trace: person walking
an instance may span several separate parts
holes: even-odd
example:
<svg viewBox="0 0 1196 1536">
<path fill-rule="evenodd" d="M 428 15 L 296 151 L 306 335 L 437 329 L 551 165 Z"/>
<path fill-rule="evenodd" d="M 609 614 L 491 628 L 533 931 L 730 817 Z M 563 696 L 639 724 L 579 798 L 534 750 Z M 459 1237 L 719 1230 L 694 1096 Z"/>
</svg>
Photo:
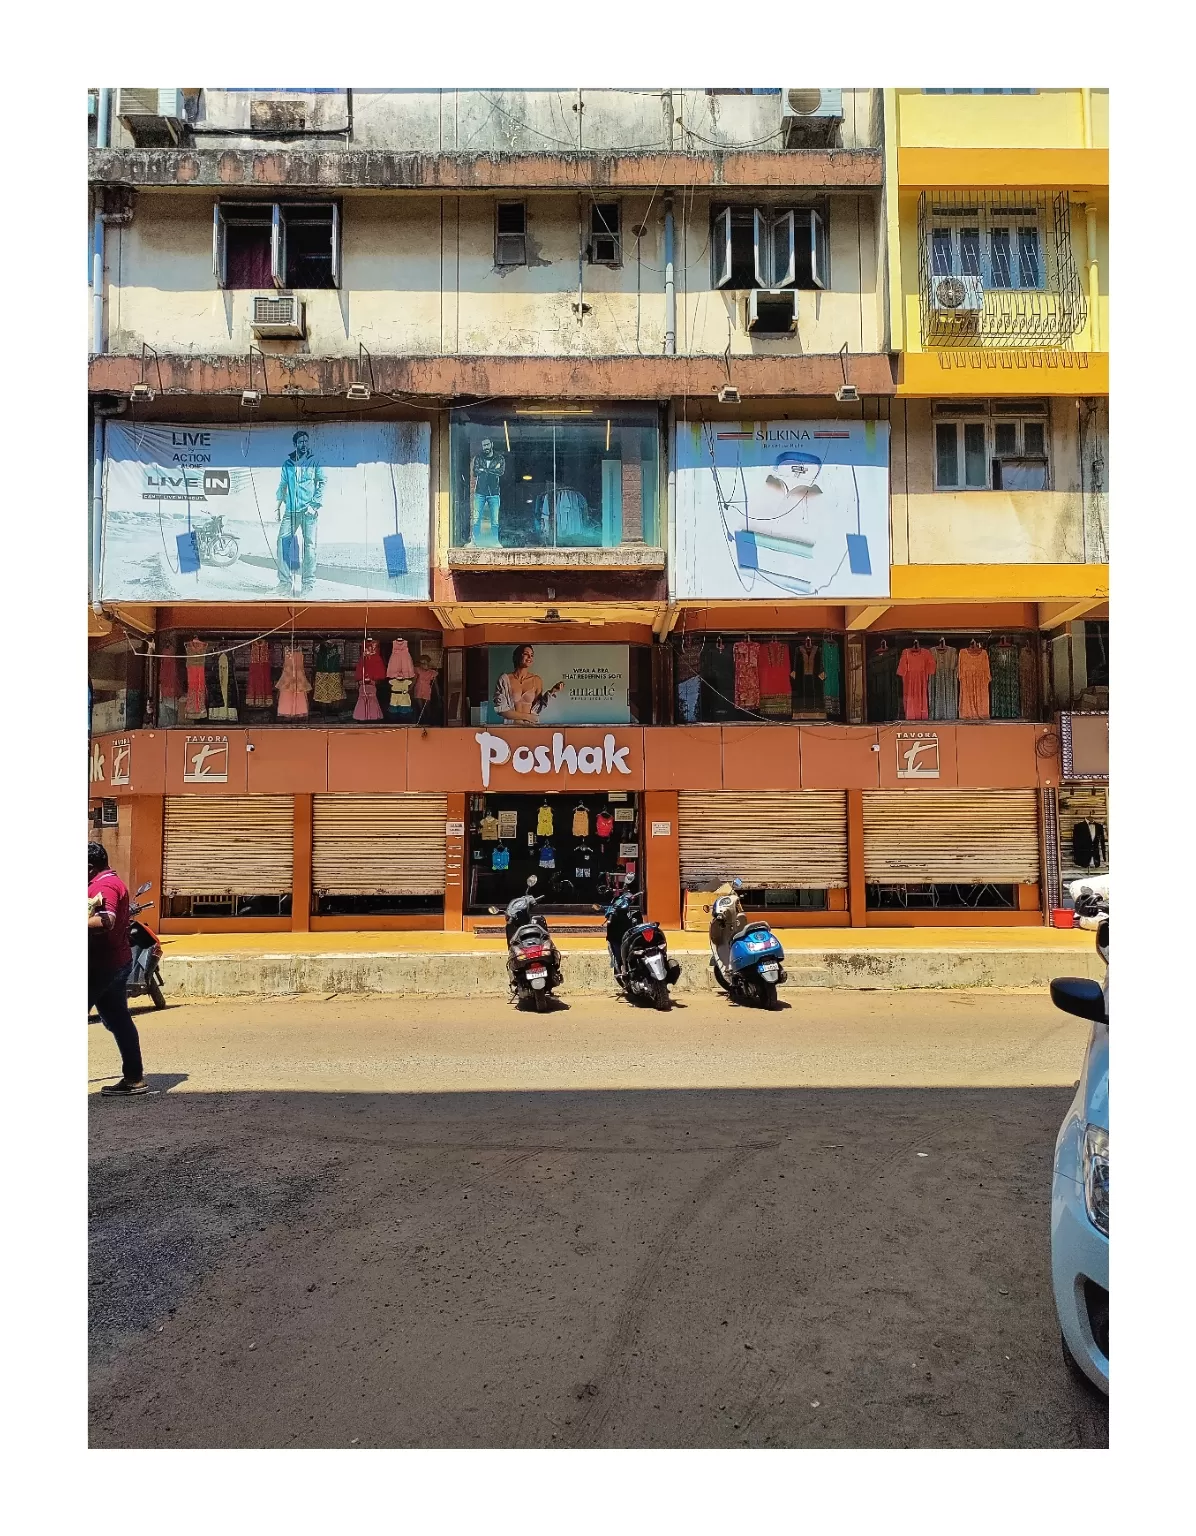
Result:
<svg viewBox="0 0 1196 1536">
<path fill-rule="evenodd" d="M 103 1024 L 114 1036 L 121 1055 L 122 1077 L 117 1084 L 104 1084 L 102 1094 L 129 1096 L 147 1093 L 138 1032 L 127 1006 L 126 987 L 132 967 L 132 954 L 129 942 L 129 892 L 122 879 L 110 868 L 107 852 L 103 845 L 93 841 L 88 844 L 88 895 L 89 901 L 88 1012 L 94 1005 Z"/>
</svg>

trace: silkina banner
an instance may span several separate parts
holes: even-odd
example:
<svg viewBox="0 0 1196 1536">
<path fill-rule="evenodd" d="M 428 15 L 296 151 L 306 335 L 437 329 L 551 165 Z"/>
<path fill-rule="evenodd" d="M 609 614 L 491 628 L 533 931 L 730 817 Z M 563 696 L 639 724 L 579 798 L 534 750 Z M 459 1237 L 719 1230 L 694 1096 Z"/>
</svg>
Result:
<svg viewBox="0 0 1196 1536">
<path fill-rule="evenodd" d="M 629 646 L 625 645 L 579 644 L 534 644 L 530 641 L 513 646 L 491 646 L 489 653 L 489 700 L 478 723 L 517 726 L 629 724 Z"/>
<path fill-rule="evenodd" d="M 677 597 L 723 599 L 807 596 L 830 600 L 889 596 L 889 426 L 883 421 L 682 422 L 677 426 L 675 581 Z"/>
<path fill-rule="evenodd" d="M 425 423 L 335 423 L 212 427 L 108 423 L 104 467 L 101 596 L 109 601 L 292 600 L 298 595 L 314 601 L 427 600 L 429 593 L 429 426 Z"/>
</svg>

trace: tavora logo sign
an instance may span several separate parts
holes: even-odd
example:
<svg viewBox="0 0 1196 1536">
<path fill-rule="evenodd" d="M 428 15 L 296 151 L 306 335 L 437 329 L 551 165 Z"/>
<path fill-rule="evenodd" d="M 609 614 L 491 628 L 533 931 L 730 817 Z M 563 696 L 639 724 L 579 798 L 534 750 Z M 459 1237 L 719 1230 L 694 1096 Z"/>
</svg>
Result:
<svg viewBox="0 0 1196 1536">
<path fill-rule="evenodd" d="M 548 775 L 566 772 L 570 775 L 632 774 L 627 762 L 630 747 L 617 747 L 615 735 L 608 733 L 604 736 L 602 747 L 566 745 L 564 733 L 553 732 L 551 749 L 546 745 L 512 747 L 503 737 L 488 731 L 474 733 L 480 749 L 482 784 L 489 788 L 491 768 L 509 763 L 516 774 Z"/>
<path fill-rule="evenodd" d="M 898 732 L 896 733 L 897 779 L 940 778 L 940 751 L 938 734 L 931 732 Z"/>
<path fill-rule="evenodd" d="M 183 776 L 183 783 L 224 783 L 228 781 L 229 742 L 227 735 L 190 735 L 185 738 L 184 751 L 185 770 Z"/>
</svg>

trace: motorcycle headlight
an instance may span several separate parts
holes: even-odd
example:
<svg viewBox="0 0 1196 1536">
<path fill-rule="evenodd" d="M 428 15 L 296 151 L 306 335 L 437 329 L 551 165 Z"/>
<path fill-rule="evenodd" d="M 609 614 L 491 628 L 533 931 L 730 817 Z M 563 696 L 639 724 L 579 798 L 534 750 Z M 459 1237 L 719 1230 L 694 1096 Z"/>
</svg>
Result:
<svg viewBox="0 0 1196 1536">
<path fill-rule="evenodd" d="M 1109 1235 L 1109 1140 L 1107 1131 L 1094 1125 L 1088 1125 L 1085 1132 L 1083 1152 L 1083 1180 L 1086 1210 L 1090 1220 L 1105 1236 Z"/>
</svg>

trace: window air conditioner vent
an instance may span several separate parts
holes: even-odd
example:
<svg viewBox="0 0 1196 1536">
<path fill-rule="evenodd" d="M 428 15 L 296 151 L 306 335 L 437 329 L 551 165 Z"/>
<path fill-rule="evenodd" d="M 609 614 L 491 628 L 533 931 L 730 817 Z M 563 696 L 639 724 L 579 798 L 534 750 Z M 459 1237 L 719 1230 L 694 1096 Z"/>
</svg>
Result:
<svg viewBox="0 0 1196 1536">
<path fill-rule="evenodd" d="M 770 290 L 766 289 L 754 289 L 747 296 L 745 307 L 746 314 L 745 327 L 748 332 L 760 335 L 779 335 L 793 333 L 797 327 L 797 292 L 793 289 Z"/>
<path fill-rule="evenodd" d="M 278 293 L 274 294 L 257 294 L 253 296 L 251 325 L 255 335 L 262 338 L 285 338 L 302 339 L 304 335 L 304 303 L 297 295 Z"/>
<path fill-rule="evenodd" d="M 843 120 L 842 89 L 793 88 L 782 90 L 781 125 L 786 144 L 794 146 L 827 145 L 833 141 L 836 130 Z"/>
<path fill-rule="evenodd" d="M 983 309 L 984 292 L 981 277 L 945 275 L 932 278 L 932 301 L 934 309 L 939 313 L 954 314 L 977 313 Z"/>
<path fill-rule="evenodd" d="M 136 144 L 149 146 L 178 142 L 180 132 L 186 121 L 183 93 L 180 88 L 118 88 L 116 92 L 116 115 L 132 136 Z"/>
</svg>

